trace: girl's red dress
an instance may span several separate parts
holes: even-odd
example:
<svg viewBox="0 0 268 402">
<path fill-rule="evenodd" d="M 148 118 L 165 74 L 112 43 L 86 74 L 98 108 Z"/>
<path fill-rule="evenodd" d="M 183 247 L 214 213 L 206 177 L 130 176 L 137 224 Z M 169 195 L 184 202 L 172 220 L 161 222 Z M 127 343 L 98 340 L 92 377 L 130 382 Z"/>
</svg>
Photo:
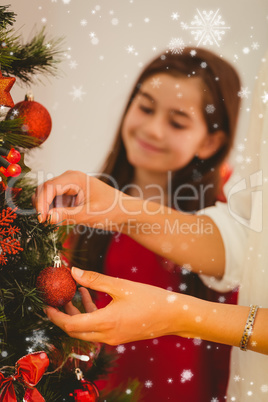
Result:
<svg viewBox="0 0 268 402">
<path fill-rule="evenodd" d="M 229 364 L 231 347 L 197 339 L 188 339 L 175 336 L 165 336 L 153 339 L 133 342 L 117 346 L 106 346 L 108 350 L 115 349 L 118 356 L 117 363 L 106 382 L 105 388 L 115 389 L 120 385 L 124 384 L 123 390 L 128 393 L 132 392 L 127 385 L 130 381 L 137 378 L 142 388 L 142 396 L 138 402 L 163 402 L 167 401 L 180 402 L 225 402 L 225 398 L 229 372 Z M 149 284 L 177 292 L 184 290 L 186 285 L 183 281 L 183 276 L 178 273 L 179 267 L 171 264 L 167 270 L 163 265 L 163 259 L 139 244 L 126 235 L 116 234 L 112 239 L 105 258 L 104 273 L 111 276 Z M 237 300 L 237 292 L 231 292 L 226 294 L 218 293 L 210 290 L 210 300 L 215 301 L 235 304 Z M 111 297 L 106 294 L 98 293 L 97 307 L 103 307 L 109 303 Z"/>
</svg>

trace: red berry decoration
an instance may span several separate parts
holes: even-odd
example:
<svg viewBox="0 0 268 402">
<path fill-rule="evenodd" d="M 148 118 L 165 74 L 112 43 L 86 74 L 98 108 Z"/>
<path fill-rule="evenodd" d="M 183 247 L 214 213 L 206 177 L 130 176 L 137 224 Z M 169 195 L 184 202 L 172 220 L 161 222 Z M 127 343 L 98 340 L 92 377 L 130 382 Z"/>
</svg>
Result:
<svg viewBox="0 0 268 402">
<path fill-rule="evenodd" d="M 9 151 L 9 152 L 7 156 L 7 160 L 11 163 L 15 164 L 19 162 L 21 158 L 21 156 L 20 152 L 13 148 Z"/>
<path fill-rule="evenodd" d="M 17 164 L 13 164 L 13 163 L 9 165 L 6 170 L 7 176 L 7 177 L 9 176 L 14 177 L 19 176 L 21 172 L 21 167 Z"/>
<path fill-rule="evenodd" d="M 76 292 L 76 283 L 73 278 L 71 274 L 70 269 L 64 266 L 60 266 L 58 267 L 48 267 L 43 269 L 39 275 L 36 282 L 36 287 L 41 293 L 41 297 L 45 303 L 51 306 L 55 307 L 59 307 L 63 306 L 67 303 L 72 300 Z"/>
<path fill-rule="evenodd" d="M 49 113 L 45 107 L 39 103 L 33 100 L 33 96 L 30 94 L 25 96 L 25 100 L 17 103 L 14 107 L 10 109 L 6 116 L 6 120 L 10 120 L 18 118 L 23 118 L 23 124 L 21 130 L 22 134 L 32 137 L 37 139 L 37 143 L 32 145 L 31 147 L 39 146 L 47 139 L 51 131 L 52 126 L 52 122 L 51 117 Z"/>
</svg>

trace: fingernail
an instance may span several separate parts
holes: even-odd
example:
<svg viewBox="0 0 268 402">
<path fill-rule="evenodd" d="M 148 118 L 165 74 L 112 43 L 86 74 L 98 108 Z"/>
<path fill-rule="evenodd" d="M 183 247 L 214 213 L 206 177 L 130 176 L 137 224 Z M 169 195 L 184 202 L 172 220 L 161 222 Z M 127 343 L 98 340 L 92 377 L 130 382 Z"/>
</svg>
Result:
<svg viewBox="0 0 268 402">
<path fill-rule="evenodd" d="M 59 219 L 59 217 L 60 217 L 58 212 L 55 211 L 53 212 L 49 215 L 50 221 L 50 223 L 58 223 Z"/>
<path fill-rule="evenodd" d="M 72 273 L 77 277 L 82 277 L 82 276 L 84 272 L 84 271 L 78 268 L 74 267 L 72 267 Z"/>
<path fill-rule="evenodd" d="M 43 218 L 41 214 L 38 214 L 37 218 L 38 218 L 39 223 L 42 223 L 43 222 Z"/>
</svg>

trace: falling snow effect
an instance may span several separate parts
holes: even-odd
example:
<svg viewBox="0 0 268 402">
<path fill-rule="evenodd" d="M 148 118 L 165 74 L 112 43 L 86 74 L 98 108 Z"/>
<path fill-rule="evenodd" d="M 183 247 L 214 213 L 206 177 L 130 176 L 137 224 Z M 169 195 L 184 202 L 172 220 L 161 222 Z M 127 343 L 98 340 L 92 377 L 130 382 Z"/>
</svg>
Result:
<svg viewBox="0 0 268 402">
<path fill-rule="evenodd" d="M 151 82 L 152 87 L 155 88 L 159 88 L 162 83 L 159 78 L 153 78 Z"/>
<path fill-rule="evenodd" d="M 119 345 L 116 347 L 116 351 L 120 354 L 123 354 L 124 353 L 126 349 L 124 345 Z"/>
<path fill-rule="evenodd" d="M 211 10 L 207 11 L 203 10 L 202 12 L 197 9 L 197 13 L 194 17 L 193 21 L 191 21 L 191 27 L 186 23 L 181 23 L 182 28 L 186 30 L 191 30 L 191 34 L 195 37 L 194 38 L 197 42 L 197 46 L 201 45 L 211 45 L 215 44 L 220 47 L 219 43 L 222 39 L 222 37 L 225 33 L 231 27 L 226 27 L 224 21 L 219 13 L 219 9 L 215 12 Z"/>
<path fill-rule="evenodd" d="M 78 63 L 74 60 L 70 62 L 69 65 L 70 69 L 76 69 L 78 65 Z"/>
<path fill-rule="evenodd" d="M 248 88 L 249 87 L 243 88 L 245 87 L 241 87 L 241 89 L 238 93 L 238 96 L 242 98 L 248 98 L 249 94 L 251 93 Z"/>
<path fill-rule="evenodd" d="M 170 50 L 172 54 L 182 54 L 185 47 L 184 41 L 180 38 L 172 38 L 169 43 L 168 45 L 168 49 Z"/>
<path fill-rule="evenodd" d="M 153 382 L 151 380 L 147 380 L 146 382 L 145 380 L 145 387 L 147 388 L 151 388 L 153 386 Z"/>
<path fill-rule="evenodd" d="M 168 295 L 166 299 L 168 303 L 174 303 L 177 298 L 177 296 L 173 294 L 169 295 Z"/>
<path fill-rule="evenodd" d="M 199 346 L 202 344 L 202 340 L 199 338 L 194 338 L 193 341 L 194 345 Z"/>
<path fill-rule="evenodd" d="M 186 381 L 190 381 L 192 379 L 193 375 L 192 371 L 190 370 L 183 370 L 183 372 L 181 374 L 181 383 L 185 383 Z"/>
<path fill-rule="evenodd" d="M 260 46 L 258 42 L 253 42 L 251 46 L 252 49 L 254 50 L 258 50 Z"/>
<path fill-rule="evenodd" d="M 188 286 L 184 283 L 181 283 L 179 286 L 179 290 L 183 292 L 184 291 L 186 291 L 187 287 Z"/>
<path fill-rule="evenodd" d="M 264 94 L 265 95 L 261 96 L 261 98 L 263 102 L 264 103 L 266 103 L 264 104 L 268 103 L 268 94 L 265 90 L 264 92 Z"/>
<path fill-rule="evenodd" d="M 179 16 L 180 15 L 176 12 L 173 12 L 171 15 L 172 20 L 178 20 Z"/>
<path fill-rule="evenodd" d="M 77 100 L 77 99 L 81 101 L 82 101 L 82 97 L 87 93 L 82 91 L 82 86 L 81 86 L 78 88 L 74 86 L 73 87 L 73 91 L 69 94 L 73 96 L 73 101 Z"/>
<path fill-rule="evenodd" d="M 214 113 L 216 109 L 214 105 L 212 104 L 208 104 L 205 109 L 208 114 L 212 114 Z"/>
<path fill-rule="evenodd" d="M 126 49 L 129 54 L 133 54 L 135 51 L 135 50 L 134 46 L 130 45 L 129 46 L 128 45 Z"/>
<path fill-rule="evenodd" d="M 42 347 L 43 348 L 45 347 L 47 342 L 50 339 L 46 336 L 45 335 L 45 331 L 43 330 L 36 330 L 38 331 L 34 331 L 32 336 L 26 338 L 26 342 L 32 343 L 30 348 L 32 352 L 34 350 L 38 347 Z"/>
</svg>

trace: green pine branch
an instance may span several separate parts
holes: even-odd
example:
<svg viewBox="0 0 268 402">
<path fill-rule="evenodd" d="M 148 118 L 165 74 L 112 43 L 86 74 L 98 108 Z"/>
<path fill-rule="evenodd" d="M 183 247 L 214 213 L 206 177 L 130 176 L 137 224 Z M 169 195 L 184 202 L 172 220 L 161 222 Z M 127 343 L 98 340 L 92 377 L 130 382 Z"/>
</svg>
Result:
<svg viewBox="0 0 268 402">
<path fill-rule="evenodd" d="M 5 44 L 1 49 L 0 56 L 1 70 L 7 75 L 15 76 L 25 84 L 30 84 L 36 81 L 35 75 L 38 74 L 47 76 L 48 75 L 54 76 L 58 75 L 57 67 L 58 63 L 62 61 L 63 56 L 63 52 L 61 49 L 63 38 L 54 39 L 48 40 L 45 31 L 44 27 L 27 43 L 22 45 L 20 36 L 15 36 L 12 30 L 5 32 L 0 32 L 0 43 Z"/>
<path fill-rule="evenodd" d="M 7 11 L 9 7 L 9 5 L 4 5 L 6 6 L 0 6 L 0 29 L 7 29 L 5 28 L 9 25 L 13 25 L 14 21 L 15 23 L 15 18 L 16 14 L 15 13 L 11 11 Z"/>
<path fill-rule="evenodd" d="M 14 147 L 20 146 L 19 147 L 28 149 L 40 145 L 40 141 L 36 138 L 28 135 L 22 134 L 23 119 L 19 118 L 11 120 L 4 120 L 0 121 L 0 134 L 1 142 L 4 140 L 5 146 Z"/>
</svg>

